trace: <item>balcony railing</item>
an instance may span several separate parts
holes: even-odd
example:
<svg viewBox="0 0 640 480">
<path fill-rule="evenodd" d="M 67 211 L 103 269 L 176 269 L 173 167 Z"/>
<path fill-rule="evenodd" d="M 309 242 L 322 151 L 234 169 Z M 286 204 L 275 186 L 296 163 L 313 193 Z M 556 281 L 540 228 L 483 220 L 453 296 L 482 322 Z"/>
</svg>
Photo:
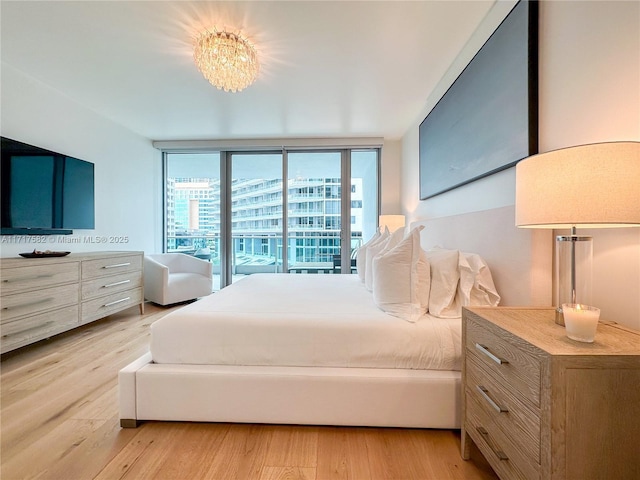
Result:
<svg viewBox="0 0 640 480">
<path fill-rule="evenodd" d="M 300 237 L 289 237 L 286 248 L 289 253 L 288 271 L 292 273 L 334 273 L 336 269 L 336 260 L 340 255 L 339 232 L 330 232 L 334 235 L 316 235 Z M 236 235 L 232 236 L 233 244 L 237 245 L 241 240 L 245 244 L 243 248 L 234 250 L 232 262 L 234 274 L 246 274 L 270 272 L 279 273 L 283 272 L 282 263 L 282 237 L 266 234 L 254 234 Z M 184 253 L 214 262 L 214 274 L 219 274 L 220 268 L 220 236 L 216 234 L 204 234 L 184 235 L 177 234 L 167 237 L 167 252 Z M 268 250 L 274 246 L 274 239 L 276 251 L 261 252 L 253 250 L 251 246 L 258 246 L 267 245 Z M 360 239 L 353 239 L 351 249 L 353 253 L 360 244 Z M 302 261 L 300 255 L 302 251 Z"/>
</svg>

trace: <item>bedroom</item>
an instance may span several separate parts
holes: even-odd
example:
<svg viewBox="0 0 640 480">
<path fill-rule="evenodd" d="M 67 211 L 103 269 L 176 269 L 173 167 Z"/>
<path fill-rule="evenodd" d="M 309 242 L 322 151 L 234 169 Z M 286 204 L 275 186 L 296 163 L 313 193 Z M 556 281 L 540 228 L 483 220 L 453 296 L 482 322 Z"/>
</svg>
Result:
<svg viewBox="0 0 640 480">
<path fill-rule="evenodd" d="M 614 140 L 637 140 L 639 136 L 638 105 L 638 23 L 637 2 L 545 2 L 541 5 L 540 150 L 544 151 L 576 144 Z M 95 234 L 128 234 L 131 241 L 126 248 L 151 252 L 161 250 L 162 214 L 160 153 L 150 145 L 150 139 L 136 134 L 81 105 L 78 96 L 62 94 L 46 86 L 46 79 L 30 77 L 12 66 L 3 56 L 2 85 L 2 134 L 93 158 L 101 168 L 102 182 L 98 189 L 100 224 Z M 385 140 L 382 163 L 382 213 L 404 212 L 410 219 L 439 217 L 513 204 L 513 171 L 507 171 L 427 201 L 420 202 L 415 179 L 417 175 L 417 128 L 420 121 L 499 21 L 488 18 L 466 46 L 429 98 L 417 101 L 422 109 L 406 130 Z M 638 230 L 594 231 L 596 280 L 593 288 L 602 296 L 595 301 L 607 309 L 608 315 L 633 328 L 639 328 L 640 305 L 637 301 L 640 279 L 638 262 L 640 239 Z M 2 256 L 11 256 L 23 251 L 25 246 L 2 243 Z M 42 112 L 64 112 L 63 121 L 50 122 Z M 138 215 L 124 218 L 120 213 L 135 204 Z M 604 279 L 625 278 L 622 284 Z M 118 173 L 122 170 L 129 172 L 125 179 Z M 62 249 L 62 245 L 52 245 L 51 249 Z M 339 136 L 354 136 L 348 131 Z"/>
</svg>

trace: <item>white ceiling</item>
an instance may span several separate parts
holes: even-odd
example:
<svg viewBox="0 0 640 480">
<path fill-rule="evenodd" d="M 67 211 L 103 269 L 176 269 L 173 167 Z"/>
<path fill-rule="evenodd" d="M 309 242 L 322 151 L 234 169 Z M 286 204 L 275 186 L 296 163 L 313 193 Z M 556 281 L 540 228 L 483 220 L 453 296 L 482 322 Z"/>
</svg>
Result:
<svg viewBox="0 0 640 480">
<path fill-rule="evenodd" d="M 493 4 L 495 0 L 389 1 L 238 1 L 216 2 L 180 1 L 1 1 L 1 60 L 82 105 L 143 136 L 155 140 L 381 136 L 389 139 L 401 137 L 417 120 L 428 97 Z M 227 27 L 244 34 L 258 47 L 262 70 L 256 83 L 240 93 L 226 93 L 211 86 L 196 69 L 192 57 L 192 38 L 200 31 L 212 26 Z"/>
</svg>

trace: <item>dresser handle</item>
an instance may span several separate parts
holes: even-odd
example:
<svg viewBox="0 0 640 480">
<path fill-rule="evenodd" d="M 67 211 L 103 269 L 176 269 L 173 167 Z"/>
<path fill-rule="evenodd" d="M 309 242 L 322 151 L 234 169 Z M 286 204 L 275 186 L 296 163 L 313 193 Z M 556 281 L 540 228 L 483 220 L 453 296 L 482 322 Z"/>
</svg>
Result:
<svg viewBox="0 0 640 480">
<path fill-rule="evenodd" d="M 126 263 L 116 264 L 103 266 L 102 268 L 106 269 L 113 268 L 123 267 L 131 265 L 130 261 Z"/>
<path fill-rule="evenodd" d="M 506 364 L 510 363 L 506 360 L 500 358 L 491 353 L 486 346 L 476 343 L 475 345 L 477 350 L 478 350 L 485 355 L 498 364 L 503 365 L 501 364 Z"/>
<path fill-rule="evenodd" d="M 8 307 L 4 307 L 1 309 L 5 311 L 7 310 L 25 307 L 32 306 L 48 302 L 54 299 L 51 297 L 47 297 L 47 298 L 20 304 Z"/>
<path fill-rule="evenodd" d="M 509 459 L 508 457 L 503 451 L 499 450 L 495 450 L 488 440 L 488 436 L 489 434 L 487 430 L 483 427 L 479 426 L 480 427 L 476 427 L 477 431 L 486 438 L 487 444 L 498 458 L 502 461 L 505 461 Z"/>
<path fill-rule="evenodd" d="M 103 305 L 103 307 L 107 307 L 112 306 L 116 304 L 130 300 L 130 297 L 125 297 L 127 298 L 120 299 L 115 301 L 109 302 Z"/>
<path fill-rule="evenodd" d="M 508 409 L 497 404 L 488 394 L 489 393 L 487 389 L 483 386 L 479 384 L 476 388 L 487 402 L 498 412 L 501 413 L 505 413 L 509 411 Z"/>
<path fill-rule="evenodd" d="M 130 283 L 131 280 L 129 279 L 109 284 L 104 285 L 103 288 L 107 288 L 116 286 L 128 283 Z"/>
<path fill-rule="evenodd" d="M 22 277 L 19 277 L 11 279 L 5 279 L 1 282 L 6 283 L 12 283 L 38 279 L 43 278 L 50 278 L 54 276 L 53 274 L 43 274 L 39 275 L 35 275 Z"/>
</svg>

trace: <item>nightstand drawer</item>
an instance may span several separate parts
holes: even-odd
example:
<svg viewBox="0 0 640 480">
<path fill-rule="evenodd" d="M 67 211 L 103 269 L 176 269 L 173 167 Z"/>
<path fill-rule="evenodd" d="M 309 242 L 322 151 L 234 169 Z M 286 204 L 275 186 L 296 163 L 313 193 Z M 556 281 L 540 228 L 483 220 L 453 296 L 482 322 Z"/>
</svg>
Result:
<svg viewBox="0 0 640 480">
<path fill-rule="evenodd" d="M 142 286 L 142 273 L 140 271 L 105 277 L 101 277 L 91 280 L 82 282 L 82 299 L 85 300 L 135 288 Z"/>
<path fill-rule="evenodd" d="M 466 400 L 468 409 L 472 407 L 469 403 L 473 399 L 473 406 L 482 409 L 485 415 L 490 418 L 526 457 L 532 459 L 536 464 L 540 464 L 540 413 L 538 409 L 533 411 L 525 406 L 510 389 L 508 385 L 501 384 L 492 377 L 490 373 L 480 366 L 475 359 L 467 357 L 466 364 Z"/>
<path fill-rule="evenodd" d="M 522 479 L 527 480 L 540 479 L 540 469 L 538 465 L 534 465 L 527 457 L 525 452 L 521 451 L 504 433 L 489 415 L 485 414 L 483 407 L 473 397 L 469 397 L 467 389 L 466 413 L 465 424 L 466 431 L 471 437 L 501 478 L 511 480 Z"/>
<path fill-rule="evenodd" d="M 540 364 L 538 359 L 532 355 L 520 349 L 469 319 L 467 320 L 466 348 L 467 358 L 473 358 L 482 365 L 490 372 L 492 376 L 500 382 L 508 385 L 511 390 L 517 392 L 532 403 L 535 407 L 540 408 Z"/>
<path fill-rule="evenodd" d="M 82 263 L 82 280 L 91 279 L 106 276 L 138 271 L 142 271 L 142 255 L 132 255 L 130 256 L 108 257 L 92 260 L 87 260 Z"/>
</svg>

